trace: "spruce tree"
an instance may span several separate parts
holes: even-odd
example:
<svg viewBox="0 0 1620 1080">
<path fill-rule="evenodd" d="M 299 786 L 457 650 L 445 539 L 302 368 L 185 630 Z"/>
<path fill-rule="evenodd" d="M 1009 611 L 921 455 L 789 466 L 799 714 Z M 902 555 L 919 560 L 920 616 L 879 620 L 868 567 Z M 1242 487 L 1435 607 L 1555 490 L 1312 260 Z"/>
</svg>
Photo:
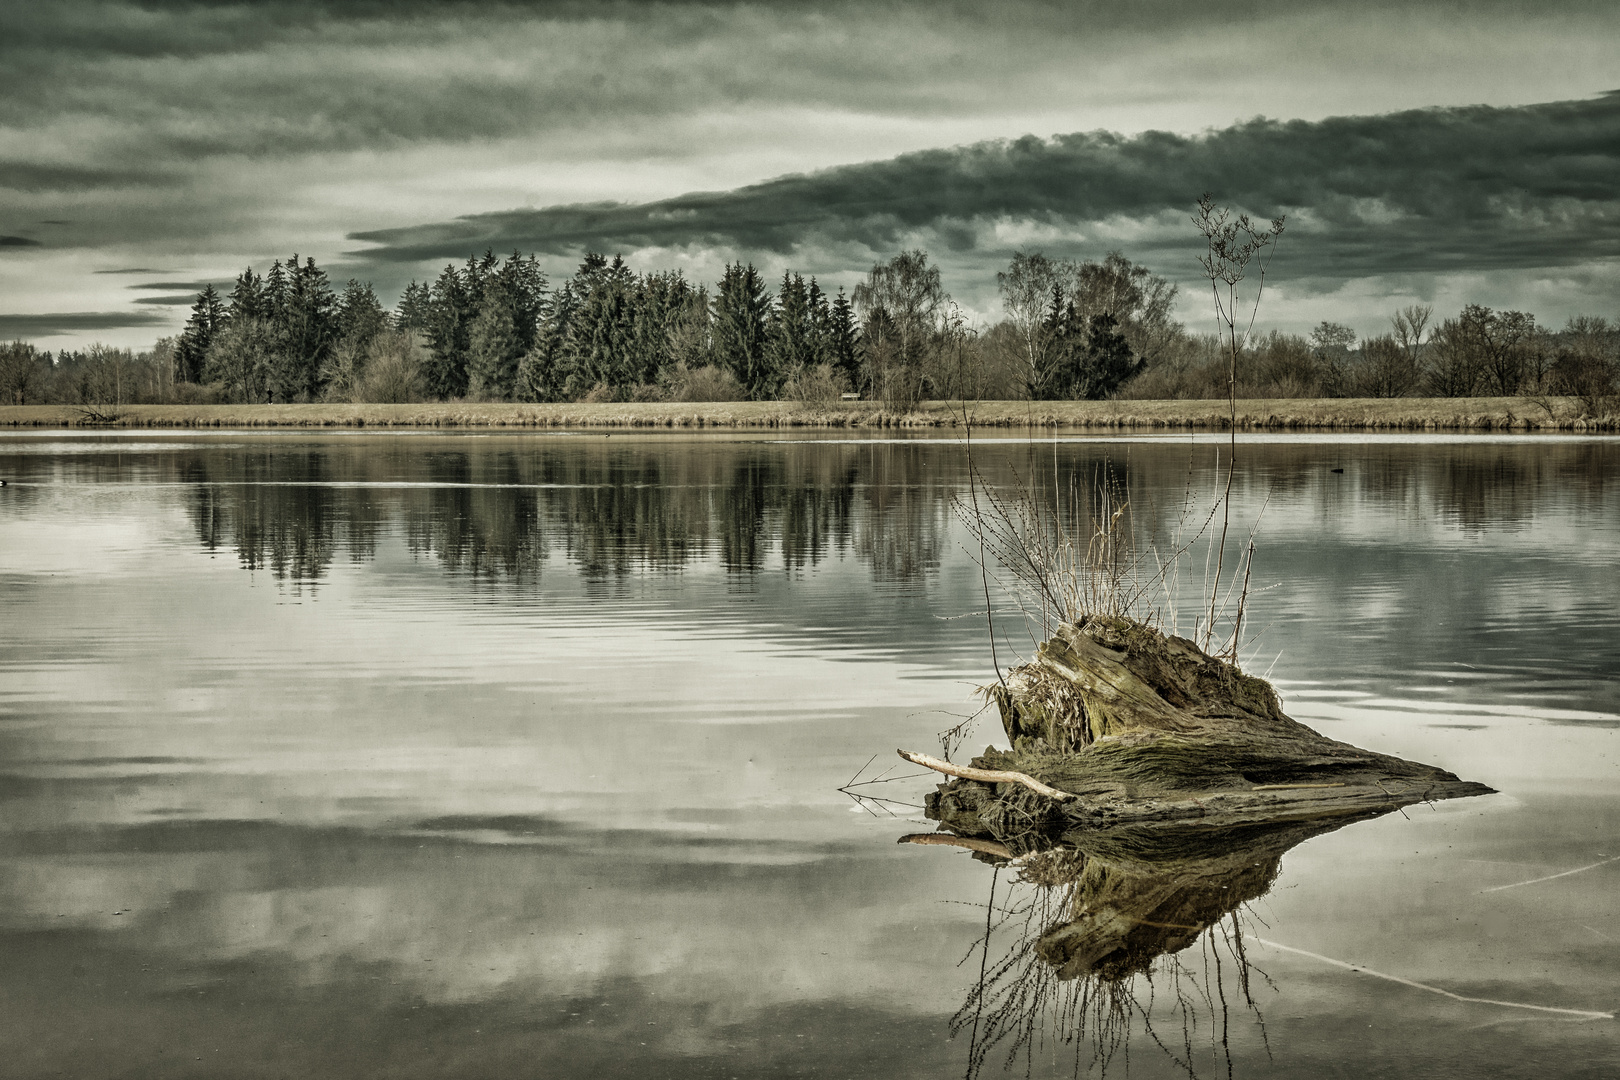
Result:
<svg viewBox="0 0 1620 1080">
<path fill-rule="evenodd" d="M 616 391 L 628 381 L 627 361 L 630 355 L 635 327 L 630 284 L 621 274 L 603 274 L 596 279 L 574 318 L 570 330 L 569 354 L 570 368 L 567 392 L 571 397 L 577 397 L 600 385 Z"/>
<path fill-rule="evenodd" d="M 812 309 L 807 288 L 801 276 L 784 272 L 781 288 L 771 312 L 768 328 L 767 347 L 767 365 L 782 378 L 817 362 L 813 342 Z"/>
<path fill-rule="evenodd" d="M 746 266 L 728 263 L 717 289 L 713 330 L 716 359 L 734 374 L 753 400 L 767 400 L 774 397 L 778 387 L 779 373 L 771 367 L 766 352 L 767 322 L 771 301 L 760 275 L 751 263 Z"/>
<path fill-rule="evenodd" d="M 335 336 L 340 345 L 363 350 L 384 330 L 388 328 L 388 315 L 369 282 L 363 285 L 350 278 L 337 302 L 335 317 Z"/>
<path fill-rule="evenodd" d="M 860 332 L 853 306 L 841 287 L 830 308 L 827 335 L 826 354 L 829 362 L 846 376 L 851 387 L 860 387 Z"/>
<path fill-rule="evenodd" d="M 1135 354 L 1113 315 L 1106 312 L 1085 316 L 1072 299 L 1062 302 L 1060 296 L 1050 308 L 1042 326 L 1048 345 L 1045 355 L 1049 361 L 1038 378 L 1031 381 L 1028 387 L 1031 398 L 1037 400 L 1075 399 L 1098 400 L 1105 398 L 1142 370 L 1146 363 Z"/>
<path fill-rule="evenodd" d="M 427 331 L 430 353 L 423 375 L 428 393 L 438 399 L 464 396 L 467 388 L 466 354 L 472 310 L 463 274 L 452 265 L 447 265 L 431 287 Z"/>
<path fill-rule="evenodd" d="M 514 299 L 500 282 L 494 281 L 485 291 L 477 314 L 470 327 L 467 365 L 469 394 L 483 400 L 506 400 L 512 396 L 519 362 L 525 350 L 514 312 Z"/>
<path fill-rule="evenodd" d="M 576 304 L 571 301 L 562 353 L 563 395 L 576 399 L 599 385 L 616 389 L 631 380 L 630 363 L 635 337 L 635 277 L 618 255 L 609 263 L 603 256 L 592 253 L 585 258 L 569 287 L 579 298 Z"/>
<path fill-rule="evenodd" d="M 427 332 L 431 323 L 431 297 L 427 283 L 418 283 L 413 280 L 405 289 L 395 310 L 394 321 L 397 328 L 403 331 Z"/>
<path fill-rule="evenodd" d="M 237 277 L 227 305 L 226 318 L 230 321 L 267 318 L 269 314 L 267 301 L 265 280 L 256 275 L 250 265 Z"/>
<path fill-rule="evenodd" d="M 198 295 L 186 325 L 176 344 L 174 355 L 176 381 L 196 383 L 202 380 L 208 351 L 225 320 L 223 308 L 218 295 L 212 284 L 208 284 Z"/>
<path fill-rule="evenodd" d="M 288 283 L 287 274 L 280 260 L 275 260 L 264 278 L 261 293 L 263 307 L 262 316 L 268 319 L 279 320 L 286 305 L 288 293 Z"/>
<path fill-rule="evenodd" d="M 259 294 L 260 314 L 257 320 L 255 343 L 263 346 L 263 353 L 269 374 L 265 380 L 271 388 L 267 393 L 272 395 L 290 364 L 286 358 L 287 344 L 287 315 L 290 293 L 289 274 L 280 260 L 274 260 L 266 274 Z"/>
<path fill-rule="evenodd" d="M 590 289 L 590 283 L 605 265 L 605 258 L 597 253 L 589 252 L 574 275 L 547 298 L 542 319 L 538 323 L 534 342 L 519 363 L 516 394 L 521 400 L 534 401 L 566 400 L 573 363 L 570 351 L 574 324 Z"/>
<path fill-rule="evenodd" d="M 285 302 L 280 311 L 282 337 L 280 362 L 276 365 L 273 377 L 273 394 L 278 401 L 313 400 L 320 392 L 320 374 L 335 342 L 336 299 L 326 274 L 309 257 L 300 265 L 296 254 L 289 262 Z"/>
<path fill-rule="evenodd" d="M 808 283 L 807 296 L 809 331 L 809 347 L 814 363 L 832 365 L 832 360 L 830 348 L 831 312 L 828 298 L 813 276 Z"/>
<path fill-rule="evenodd" d="M 485 291 L 499 287 L 508 307 L 521 350 L 525 352 L 533 347 L 540 333 L 540 328 L 550 314 L 551 304 L 547 280 L 534 256 L 523 257 L 515 251 L 485 283 Z"/>
<path fill-rule="evenodd" d="M 1072 397 L 1079 370 L 1085 362 L 1086 324 L 1073 299 L 1067 297 L 1062 284 L 1053 284 L 1045 316 L 1039 325 L 1039 336 L 1045 347 L 1038 352 L 1040 362 L 1026 370 L 1026 390 L 1031 400 L 1058 400 Z"/>
<path fill-rule="evenodd" d="M 639 279 L 635 294 L 631 355 L 625 369 L 629 383 L 650 384 L 658 379 L 660 371 L 674 360 L 674 341 L 680 336 L 680 324 L 692 302 L 693 289 L 680 272 L 663 272 L 645 275 Z"/>
<path fill-rule="evenodd" d="M 1145 369 L 1146 362 L 1136 355 L 1113 313 L 1104 312 L 1086 317 L 1084 361 L 1078 370 L 1072 386 L 1073 396 L 1081 399 L 1100 400 L 1114 393 L 1127 381 Z"/>
</svg>

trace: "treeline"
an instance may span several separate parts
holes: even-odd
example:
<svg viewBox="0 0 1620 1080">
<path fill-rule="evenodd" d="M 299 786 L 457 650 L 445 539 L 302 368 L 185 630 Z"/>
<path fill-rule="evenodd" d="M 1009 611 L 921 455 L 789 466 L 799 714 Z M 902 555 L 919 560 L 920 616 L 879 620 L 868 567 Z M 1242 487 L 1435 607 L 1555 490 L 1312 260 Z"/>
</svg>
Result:
<svg viewBox="0 0 1620 1080">
<path fill-rule="evenodd" d="M 813 371 L 833 386 L 852 385 L 859 376 L 859 327 L 847 296 L 828 297 L 816 280 L 786 273 L 774 297 L 753 266 L 729 265 L 712 293 L 677 273 L 634 273 L 621 259 L 589 254 L 572 277 L 553 289 L 532 257 L 485 255 L 446 268 L 433 282 L 412 282 L 392 313 L 383 309 L 370 286 L 351 281 L 337 294 L 312 260 L 273 265 L 262 279 L 248 268 L 223 300 L 205 289 L 175 347 L 177 383 L 206 386 L 235 401 L 406 400 L 544 401 L 774 398 Z"/>
<path fill-rule="evenodd" d="M 407 287 L 394 310 L 386 310 L 370 285 L 351 280 L 339 292 L 313 259 L 277 261 L 262 276 L 248 267 L 223 297 L 210 285 L 198 295 L 183 333 L 139 357 L 97 346 L 93 369 L 114 356 L 141 379 L 67 377 L 79 359 L 13 347 L 32 375 L 9 384 L 8 399 L 114 405 L 143 401 L 270 403 L 320 401 L 703 401 L 792 399 L 820 404 L 850 393 L 900 406 L 930 397 L 1105 397 L 1144 366 L 1142 326 L 1167 319 L 1172 288 L 1116 255 L 1075 277 L 1074 288 L 1043 285 L 1034 324 L 1014 334 L 975 330 L 942 287 L 939 269 L 919 250 L 877 264 L 851 294 L 829 294 L 815 278 L 787 271 L 773 288 L 752 264 L 730 264 L 712 288 L 668 272 L 637 273 L 619 259 L 589 253 L 573 275 L 553 288 L 532 257 L 482 255 Z M 1143 283 L 1165 302 L 1145 314 L 1136 296 Z"/>
<path fill-rule="evenodd" d="M 1216 340 L 1174 321 L 1176 286 L 1116 252 L 1094 263 L 1054 260 L 1039 253 L 1019 253 L 997 277 L 1006 317 L 991 326 L 970 326 L 924 251 L 910 251 L 875 265 L 848 296 L 790 271 L 771 284 L 750 264 L 730 264 L 714 286 L 691 283 L 680 272 L 637 272 L 620 260 L 589 253 L 572 276 L 553 286 L 532 256 L 485 254 L 445 268 L 432 282 L 412 282 L 391 311 L 368 285 L 350 279 L 339 291 L 313 259 L 276 261 L 262 276 L 248 267 L 223 297 L 210 285 L 198 295 L 183 333 L 141 354 L 101 346 L 53 355 L 20 342 L 0 348 L 0 400 L 110 406 L 141 402 L 706 401 L 790 399 L 820 405 L 847 393 L 901 407 L 923 399 L 1224 398 L 1231 362 Z M 1455 317 L 1436 321 L 1430 307 L 1405 307 L 1373 338 L 1327 321 L 1306 337 L 1275 332 L 1251 340 L 1237 358 L 1238 395 L 1246 397 L 1340 397 L 1573 395 L 1591 412 L 1612 411 L 1620 365 L 1620 328 L 1601 318 L 1580 317 L 1556 332 L 1539 326 L 1532 314 L 1469 305 Z"/>
<path fill-rule="evenodd" d="M 1251 398 L 1566 396 L 1578 398 L 1584 410 L 1594 415 L 1613 411 L 1620 384 L 1620 327 L 1601 317 L 1577 316 L 1556 332 L 1538 325 L 1533 314 L 1468 305 L 1455 317 L 1434 322 L 1432 306 L 1406 306 L 1391 317 L 1388 331 L 1359 341 L 1353 328 L 1323 321 L 1308 337 L 1274 332 L 1257 338 L 1238 354 L 1237 396 Z M 1123 389 L 1122 396 L 1138 399 L 1223 397 L 1229 376 L 1229 359 L 1216 339 L 1183 337 L 1151 368 Z"/>
<path fill-rule="evenodd" d="M 40 351 L 22 340 L 0 345 L 0 404 L 70 404 L 95 409 L 138 403 L 164 403 L 173 401 L 173 339 L 161 339 L 152 350 L 139 353 L 95 343 L 84 350 Z"/>
</svg>

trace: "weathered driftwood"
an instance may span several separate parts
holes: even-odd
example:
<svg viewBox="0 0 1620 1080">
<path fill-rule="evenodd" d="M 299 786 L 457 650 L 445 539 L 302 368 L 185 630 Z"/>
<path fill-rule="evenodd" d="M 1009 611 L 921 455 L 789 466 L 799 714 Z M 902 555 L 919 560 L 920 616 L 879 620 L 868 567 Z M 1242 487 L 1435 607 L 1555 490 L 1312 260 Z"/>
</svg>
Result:
<svg viewBox="0 0 1620 1080">
<path fill-rule="evenodd" d="M 997 703 L 1012 750 L 986 749 L 970 766 L 993 773 L 1018 773 L 1073 797 L 1063 801 L 1034 794 L 1023 784 L 958 777 L 927 797 L 927 815 L 961 835 L 989 837 L 1018 849 L 1032 829 L 1049 836 L 1077 827 L 1100 828 L 1129 821 L 1213 818 L 1232 824 L 1328 817 L 1419 802 L 1492 793 L 1441 769 L 1362 749 L 1327 737 L 1285 715 L 1271 685 L 1203 652 L 1191 642 L 1122 617 L 1090 616 L 1077 625 L 1065 625 L 1039 649 L 1037 659 L 986 690 Z"/>
</svg>

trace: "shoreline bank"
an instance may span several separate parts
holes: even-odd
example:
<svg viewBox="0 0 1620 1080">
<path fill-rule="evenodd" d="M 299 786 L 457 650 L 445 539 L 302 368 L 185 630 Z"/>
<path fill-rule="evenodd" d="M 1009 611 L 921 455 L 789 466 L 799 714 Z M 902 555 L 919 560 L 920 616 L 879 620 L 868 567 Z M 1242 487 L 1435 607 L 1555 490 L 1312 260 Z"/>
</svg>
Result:
<svg viewBox="0 0 1620 1080">
<path fill-rule="evenodd" d="M 430 403 L 426 404 L 142 405 L 86 407 L 67 405 L 0 406 L 0 428 L 508 428 L 531 429 L 600 428 L 686 429 L 861 428 L 960 428 L 966 418 L 974 427 L 1088 430 L 1157 429 L 1220 431 L 1229 427 L 1229 406 L 1225 400 L 1162 400 L 1156 401 L 967 402 L 923 402 L 910 409 L 892 410 L 876 402 L 843 402 L 823 408 L 793 402 L 638 403 L 600 404 Z M 1516 398 L 1252 399 L 1237 402 L 1237 429 L 1244 431 L 1287 431 L 1620 432 L 1620 415 L 1585 416 L 1577 398 Z"/>
</svg>

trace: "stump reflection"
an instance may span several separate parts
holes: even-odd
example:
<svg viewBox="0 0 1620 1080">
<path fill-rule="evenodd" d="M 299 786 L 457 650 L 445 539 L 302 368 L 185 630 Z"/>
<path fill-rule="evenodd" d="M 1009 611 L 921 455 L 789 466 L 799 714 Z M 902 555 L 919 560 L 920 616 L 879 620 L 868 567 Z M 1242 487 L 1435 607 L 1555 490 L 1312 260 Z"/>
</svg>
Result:
<svg viewBox="0 0 1620 1080">
<path fill-rule="evenodd" d="M 1231 1009 L 1249 1014 L 1264 1040 L 1264 1027 L 1243 945 L 1243 907 L 1272 888 L 1284 853 L 1307 839 L 1388 812 L 1380 810 L 1326 818 L 1225 827 L 1184 823 L 1144 824 L 1052 837 L 1034 834 L 1012 845 L 942 833 L 903 836 L 900 842 L 960 846 L 994 868 L 985 926 L 972 954 L 979 976 L 952 1022 L 951 1033 L 968 1037 L 968 1078 L 1005 1067 L 1028 1073 L 1036 1061 L 1072 1056 L 1075 1076 L 1098 1068 L 1102 1073 L 1137 1040 L 1167 1055 L 1181 1073 L 1231 1075 Z"/>
</svg>

